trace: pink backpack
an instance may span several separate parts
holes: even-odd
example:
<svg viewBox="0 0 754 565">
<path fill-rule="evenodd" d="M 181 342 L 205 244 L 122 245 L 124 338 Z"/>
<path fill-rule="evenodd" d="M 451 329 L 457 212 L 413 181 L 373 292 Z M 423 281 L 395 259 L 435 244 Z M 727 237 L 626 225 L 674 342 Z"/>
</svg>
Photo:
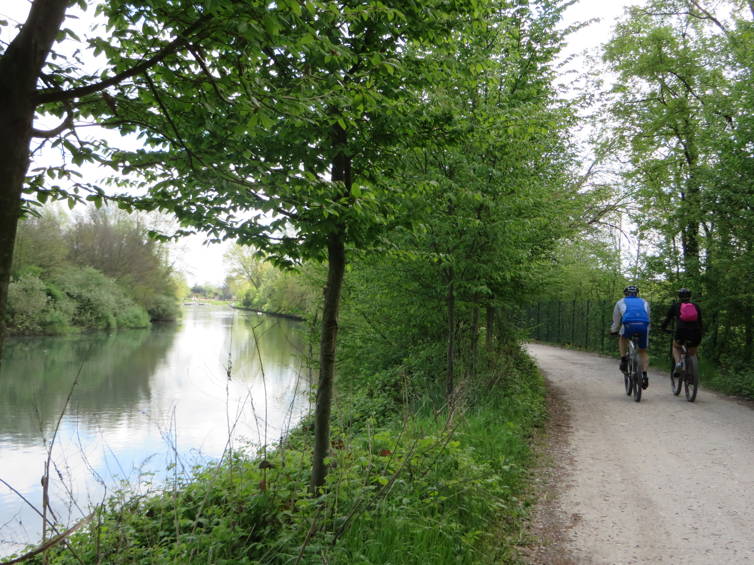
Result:
<svg viewBox="0 0 754 565">
<path fill-rule="evenodd" d="M 698 311 L 696 307 L 693 303 L 688 302 L 684 302 L 680 304 L 680 310 L 679 319 L 684 322 L 696 322 L 698 319 Z"/>
</svg>

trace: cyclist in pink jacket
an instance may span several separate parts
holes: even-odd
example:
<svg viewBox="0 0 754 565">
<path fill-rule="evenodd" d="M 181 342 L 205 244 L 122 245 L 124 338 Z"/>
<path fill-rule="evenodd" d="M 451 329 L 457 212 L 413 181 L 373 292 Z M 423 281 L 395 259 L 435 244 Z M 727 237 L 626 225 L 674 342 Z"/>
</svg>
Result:
<svg viewBox="0 0 754 565">
<path fill-rule="evenodd" d="M 670 331 L 666 328 L 673 320 L 675 324 L 675 330 L 673 342 L 673 356 L 677 367 L 681 366 L 681 358 L 682 354 L 681 341 L 686 343 L 689 355 L 696 355 L 703 335 L 703 329 L 702 314 L 698 304 L 691 302 L 691 290 L 682 287 L 678 292 L 679 302 L 675 302 L 671 305 L 661 326 L 662 331 Z"/>
</svg>

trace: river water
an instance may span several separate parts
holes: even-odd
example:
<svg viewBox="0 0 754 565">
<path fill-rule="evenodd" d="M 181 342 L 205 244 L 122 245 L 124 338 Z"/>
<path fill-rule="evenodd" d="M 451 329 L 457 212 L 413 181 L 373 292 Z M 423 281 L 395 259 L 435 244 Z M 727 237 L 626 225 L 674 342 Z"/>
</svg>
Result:
<svg viewBox="0 0 754 565">
<path fill-rule="evenodd" d="M 193 466 L 219 459 L 228 447 L 274 445 L 309 409 L 309 388 L 302 347 L 301 323 L 219 307 L 198 305 L 186 306 L 182 323 L 144 330 L 66 337 L 8 339 L 0 374 L 0 555 L 6 555 L 40 539 L 41 519 L 33 507 L 42 509 L 41 481 L 50 443 L 57 428 L 50 459 L 50 504 L 59 522 L 71 525 L 109 492 L 126 485 L 137 491 L 177 473 L 188 474 Z"/>
</svg>

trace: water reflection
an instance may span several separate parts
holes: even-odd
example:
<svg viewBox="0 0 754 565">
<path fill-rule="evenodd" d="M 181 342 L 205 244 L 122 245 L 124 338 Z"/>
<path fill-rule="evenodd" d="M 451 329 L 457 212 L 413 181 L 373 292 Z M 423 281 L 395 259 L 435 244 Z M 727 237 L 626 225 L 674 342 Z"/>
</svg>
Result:
<svg viewBox="0 0 754 565">
<path fill-rule="evenodd" d="M 180 327 L 156 327 L 149 331 L 132 331 L 106 335 L 9 340 L 0 372 L 0 477 L 37 505 L 41 499 L 40 479 L 46 455 L 43 442 L 50 439 L 73 382 L 78 379 L 55 442 L 53 457 L 60 473 L 53 472 L 52 503 L 63 520 L 73 520 L 82 513 L 70 504 L 70 491 L 82 508 L 97 501 L 121 479 L 137 482 L 144 473 L 162 472 L 168 464 L 176 464 L 179 471 L 221 455 L 227 444 L 248 440 L 259 446 L 278 440 L 309 408 L 298 323 L 221 308 L 190 306 Z M 0 484 L 0 556 L 16 547 L 9 542 L 30 543 L 38 536 L 38 518 L 17 496 Z"/>
</svg>

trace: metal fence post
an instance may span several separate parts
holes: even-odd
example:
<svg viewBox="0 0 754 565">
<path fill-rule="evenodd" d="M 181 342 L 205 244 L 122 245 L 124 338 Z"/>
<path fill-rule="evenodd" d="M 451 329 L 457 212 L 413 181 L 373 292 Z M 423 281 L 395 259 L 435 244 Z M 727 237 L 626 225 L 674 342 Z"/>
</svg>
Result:
<svg viewBox="0 0 754 565">
<path fill-rule="evenodd" d="M 573 299 L 572 303 L 571 322 L 571 345 L 576 346 L 575 336 L 576 316 L 576 299 Z"/>
<path fill-rule="evenodd" d="M 586 326 L 584 329 L 584 349 L 589 349 L 589 302 L 587 299 L 586 304 Z"/>
</svg>

